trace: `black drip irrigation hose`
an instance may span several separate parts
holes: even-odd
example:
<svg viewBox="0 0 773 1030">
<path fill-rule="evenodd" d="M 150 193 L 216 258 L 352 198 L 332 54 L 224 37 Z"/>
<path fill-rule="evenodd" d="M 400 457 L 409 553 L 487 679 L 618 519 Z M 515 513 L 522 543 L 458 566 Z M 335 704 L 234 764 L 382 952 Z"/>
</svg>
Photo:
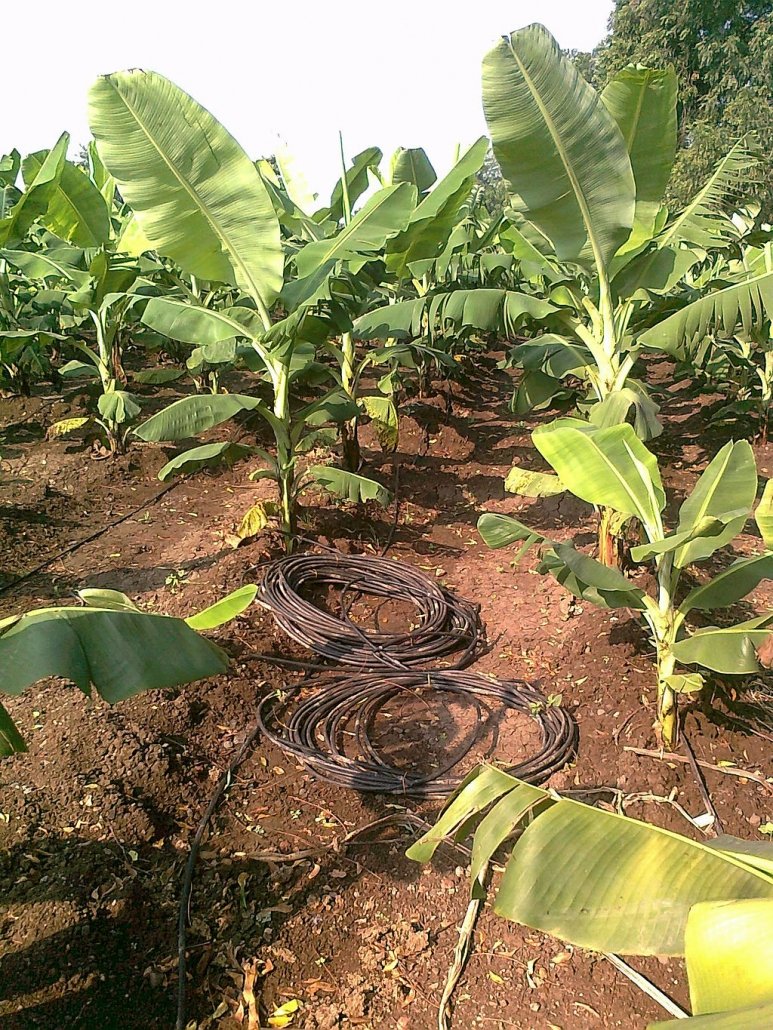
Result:
<svg viewBox="0 0 773 1030">
<path fill-rule="evenodd" d="M 496 719 L 491 702 L 499 709 L 509 709 L 534 717 L 541 731 L 541 743 L 537 754 L 506 768 L 510 774 L 531 783 L 541 783 L 570 760 L 576 744 L 576 726 L 567 710 L 548 704 L 540 691 L 521 681 L 499 681 L 468 671 L 385 670 L 374 673 L 347 673 L 326 677 L 299 701 L 300 690 L 271 692 L 259 704 L 257 722 L 267 738 L 304 764 L 318 778 L 335 785 L 363 792 L 407 795 L 424 799 L 446 798 L 463 780 L 449 774 L 473 748 L 485 723 Z M 383 758 L 375 741 L 378 718 L 393 701 L 419 699 L 430 711 L 447 711 L 449 700 L 460 701 L 474 711 L 474 723 L 458 747 L 433 771 L 421 774 L 398 768 Z"/>
<path fill-rule="evenodd" d="M 542 742 L 537 753 L 509 767 L 510 773 L 530 783 L 541 783 L 573 757 L 577 739 L 576 723 L 565 709 L 551 705 L 537 688 L 521 681 L 501 681 L 462 670 L 488 649 L 478 607 L 452 594 L 413 566 L 381 557 L 308 553 L 277 560 L 267 566 L 258 597 L 284 632 L 324 660 L 356 669 L 331 673 L 328 667 L 262 656 L 281 665 L 329 673 L 300 687 L 272 692 L 259 703 L 258 722 L 266 736 L 326 782 L 364 792 L 409 795 L 420 798 L 445 798 L 462 780 L 449 774 L 471 750 L 481 732 L 484 708 L 489 722 L 493 722 L 492 705 L 532 716 L 540 727 Z M 429 774 L 401 770 L 382 758 L 374 741 L 377 717 L 400 695 L 420 698 L 429 710 L 446 711 L 451 697 L 474 710 L 474 725 L 457 749 Z M 386 633 L 378 627 L 378 607 L 375 614 L 376 629 L 365 629 L 351 620 L 350 609 L 356 594 L 411 603 L 417 611 L 416 626 L 406 633 Z M 301 594 L 321 585 L 340 589 L 340 611 L 335 614 L 322 610 Z M 447 668 L 425 668 L 453 656 L 457 660 Z"/>
<path fill-rule="evenodd" d="M 164 496 L 182 484 L 183 480 L 177 480 L 160 490 L 154 495 L 117 519 L 79 539 L 10 582 L 0 587 L 0 595 L 7 593 L 23 583 L 33 578 L 53 564 L 114 529 L 145 509 L 150 508 L 160 501 Z"/>
<path fill-rule="evenodd" d="M 277 560 L 266 567 L 259 594 L 259 602 L 271 611 L 278 626 L 295 641 L 329 661 L 362 669 L 387 667 L 403 669 L 443 660 L 455 654 L 454 668 L 465 668 L 485 649 L 485 638 L 477 605 L 456 597 L 413 566 L 382 557 L 362 555 L 345 555 L 334 552 L 322 554 L 307 553 Z M 393 633 L 360 628 L 348 615 L 357 595 L 409 602 L 416 610 L 416 626 L 407 632 Z M 318 586 L 330 586 L 341 589 L 340 614 L 330 614 L 306 599 L 301 593 Z"/>
</svg>

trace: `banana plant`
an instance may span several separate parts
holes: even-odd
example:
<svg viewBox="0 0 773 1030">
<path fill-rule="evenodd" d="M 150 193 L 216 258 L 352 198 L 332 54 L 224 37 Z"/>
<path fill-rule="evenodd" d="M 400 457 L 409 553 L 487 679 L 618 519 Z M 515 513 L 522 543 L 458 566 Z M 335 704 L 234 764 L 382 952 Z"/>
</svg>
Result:
<svg viewBox="0 0 773 1030">
<path fill-rule="evenodd" d="M 738 1030 L 769 1025 L 773 1012 L 773 846 L 768 841 L 748 841 L 727 835 L 699 842 L 620 814 L 598 809 L 519 780 L 492 766 L 481 766 L 471 772 L 446 805 L 434 826 L 406 852 L 409 858 L 426 864 L 446 836 L 462 841 L 472 834 L 471 882 L 473 899 L 485 897 L 485 867 L 503 845 L 511 849 L 493 904 L 494 913 L 592 951 L 633 955 L 686 955 L 694 1025 Z M 671 1021 L 650 1027 L 682 1026 Z"/>
<path fill-rule="evenodd" d="M 467 309 L 478 325 L 455 326 L 454 335 L 441 331 L 446 321 L 437 314 L 450 295 L 449 286 L 460 295 L 447 303 L 457 311 L 472 294 L 462 276 L 462 255 L 476 256 L 492 243 L 494 231 L 487 240 L 485 230 L 472 227 L 469 213 L 476 175 L 485 160 L 488 144 L 482 137 L 463 153 L 448 173 L 423 195 L 404 230 L 390 239 L 386 247 L 385 263 L 389 277 L 383 287 L 380 300 L 354 321 L 354 336 L 363 341 L 380 340 L 390 347 L 396 339 L 402 346 L 391 353 L 397 365 L 401 354 L 413 353 L 408 363 L 416 367 L 419 377 L 419 393 L 425 393 L 429 367 L 438 364 L 446 370 L 456 367 L 451 351 L 454 342 L 474 332 L 476 328 L 499 329 L 498 316 L 510 298 L 508 290 L 492 289 L 471 302 Z M 509 260 L 507 255 L 487 254 L 491 258 Z M 424 162 L 414 155 L 414 164 L 426 168 Z M 385 384 L 395 379 L 393 367 Z M 385 350 L 378 360 L 387 361 Z M 423 182 L 416 172 L 417 183 Z"/>
<path fill-rule="evenodd" d="M 677 526 L 670 532 L 661 519 L 667 501 L 656 459 L 638 438 L 628 423 L 602 429 L 578 419 L 562 419 L 533 431 L 532 441 L 558 475 L 513 470 L 509 487 L 517 492 L 537 496 L 566 491 L 623 519 L 637 518 L 646 540 L 630 550 L 633 561 L 653 566 L 657 590 L 653 597 L 621 573 L 576 549 L 572 544 L 553 541 L 508 515 L 484 513 L 477 524 L 486 545 L 496 548 L 523 540 L 521 554 L 536 544 L 541 550 L 538 573 L 552 575 L 572 594 L 604 608 L 628 608 L 636 612 L 648 630 L 655 652 L 657 683 L 657 713 L 664 744 L 672 747 L 678 736 L 678 695 L 700 692 L 706 681 L 700 673 L 677 670 L 679 665 L 694 666 L 727 675 L 744 675 L 762 671 L 754 651 L 772 631 L 773 615 L 769 613 L 731 626 L 688 628 L 688 617 L 733 605 L 773 574 L 773 486 L 769 480 L 755 514 L 765 551 L 737 560 L 707 582 L 684 589 L 684 574 L 728 544 L 742 531 L 754 505 L 758 483 L 753 451 L 747 441 L 729 442 L 717 453 L 679 509 Z"/>
<path fill-rule="evenodd" d="M 115 194 L 114 183 L 92 147 L 90 151 L 91 175 L 62 156 L 59 143 L 53 150 L 31 153 L 20 165 L 28 193 L 34 192 L 37 224 L 46 230 L 1 251 L 3 262 L 24 273 L 28 278 L 64 288 L 64 301 L 73 312 L 69 344 L 87 361 L 69 361 L 60 371 L 65 377 L 85 375 L 98 378 L 101 389 L 95 421 L 105 433 L 111 454 L 124 450 L 132 423 L 141 411 L 136 399 L 123 388 L 127 380 L 122 365 L 121 334 L 129 313 L 142 298 L 140 273 L 153 266 L 116 253 L 126 234 L 123 228 L 118 239 L 112 216 Z M 93 420 L 88 417 L 53 425 L 50 430 L 54 436 L 80 427 Z M 84 313 L 95 335 L 95 346 L 83 340 L 78 315 Z M 18 236 L 21 228 L 29 229 L 25 221 L 7 234 Z M 46 179 L 45 168 L 54 167 L 57 172 Z M 35 184 L 45 180 L 45 190 Z"/>
<path fill-rule="evenodd" d="M 756 415 L 761 441 L 766 444 L 773 395 L 773 243 L 768 239 L 761 245 L 741 246 L 739 259 L 727 259 L 711 271 L 711 278 L 701 291 L 702 295 L 642 334 L 639 339 L 642 346 L 656 348 L 703 372 L 712 384 L 735 394 L 728 405 L 716 414 L 717 419 L 737 414 Z"/>
<path fill-rule="evenodd" d="M 326 347 L 338 360 L 342 390 L 376 422 L 379 437 L 392 448 L 395 442 L 400 369 L 415 369 L 421 376 L 431 362 L 439 362 L 449 369 L 456 365 L 436 350 L 434 354 L 423 340 L 413 340 L 413 347 L 367 348 L 359 354 L 354 340 L 371 340 L 378 336 L 359 333 L 359 319 L 369 310 L 407 294 L 426 294 L 436 265 L 447 267 L 458 244 L 453 243 L 460 216 L 473 185 L 475 173 L 485 155 L 485 140 L 478 140 L 439 182 L 424 149 L 397 150 L 383 170 L 380 165 L 381 153 L 375 147 L 357 156 L 337 184 L 331 206 L 315 213 L 316 237 L 334 237 L 340 230 L 332 218 L 339 213 L 345 227 L 352 218 L 353 189 L 363 189 L 366 181 L 362 174 L 366 162 L 371 179 L 384 189 L 401 185 L 412 187 L 414 202 L 408 218 L 386 236 L 379 260 L 339 269 L 328 282 L 324 293 L 314 298 L 326 305 L 339 330 L 339 345 L 331 341 Z M 286 170 L 286 154 L 282 151 L 276 156 L 293 209 L 286 228 L 297 236 L 299 271 L 306 261 L 302 247 L 308 232 L 309 215 L 301 206 L 309 201 Z M 354 471 L 360 465 L 357 416 L 341 426 L 344 467 Z M 386 366 L 388 370 L 378 383 L 383 396 L 359 397 L 363 373 L 372 365 Z M 279 210 L 280 221 L 289 205 L 287 197 Z"/>
<path fill-rule="evenodd" d="M 8 252 L 18 248 L 38 222 L 46 209 L 63 171 L 69 137 L 65 132 L 50 152 L 44 152 L 45 160 L 39 161 L 40 154 L 31 154 L 23 160 L 17 150 L 0 158 L 0 366 L 4 385 L 12 392 L 28 393 L 32 379 L 51 371 L 47 353 L 52 342 L 58 336 L 52 313 L 35 304 L 37 291 L 34 284 L 8 261 Z"/>
<path fill-rule="evenodd" d="M 199 633 L 219 627 L 242 613 L 253 602 L 258 588 L 249 584 L 185 620 L 141 611 L 127 595 L 114 590 L 87 588 L 77 593 L 84 606 L 41 608 L 0 620 L 0 665 L 4 671 L 0 692 L 15 697 L 40 680 L 54 676 L 71 682 L 89 697 L 92 688 L 111 705 L 145 690 L 173 687 L 226 672 L 228 661 L 224 651 Z M 7 710 L 0 703 L 0 756 L 27 750 L 26 744 Z"/>
<path fill-rule="evenodd" d="M 307 435 L 304 423 L 352 417 L 353 412 L 335 387 L 320 399 L 294 412 L 291 402 L 291 382 L 314 363 L 314 351 L 329 334 L 329 326 L 311 310 L 325 291 L 329 277 L 342 262 L 360 262 L 378 252 L 395 224 L 398 229 L 414 206 L 412 187 L 404 183 L 378 192 L 333 238 L 315 238 L 293 257 L 297 276 L 285 283 L 285 257 L 274 199 L 256 166 L 215 117 L 171 82 L 154 72 L 128 71 L 100 77 L 90 91 L 90 121 L 100 159 L 111 174 L 151 247 L 201 282 L 230 284 L 238 293 L 238 303 L 218 312 L 193 303 L 157 298 L 148 303 L 143 318 L 150 327 L 170 337 L 200 345 L 236 338 L 248 341 L 270 385 L 271 399 L 238 395 L 185 398 L 137 428 L 137 435 L 144 440 L 182 440 L 227 420 L 240 411 L 255 411 L 269 422 L 276 444 L 275 458 L 263 453 L 269 467 L 263 473 L 277 480 L 281 529 L 289 550 L 295 530 L 298 481 L 296 462 Z M 325 219 L 335 222 L 343 202 L 335 195 Z"/>
<path fill-rule="evenodd" d="M 660 432 L 654 405 L 642 384 L 630 379 L 641 347 L 660 339 L 655 329 L 641 335 L 652 315 L 651 298 L 665 295 L 711 249 L 730 245 L 740 233 L 722 206 L 745 187 L 756 159 L 747 140 L 734 145 L 687 207 L 671 218 L 662 202 L 676 152 L 676 78 L 673 69 L 626 68 L 613 78 L 600 95 L 588 84 L 543 26 L 534 24 L 502 38 L 483 60 L 483 103 L 493 147 L 509 193 L 511 224 L 505 232 L 510 248 L 532 273 L 537 269 L 550 283 L 548 298 L 563 307 L 563 324 L 544 341 L 537 340 L 527 349 L 531 362 L 519 403 L 522 411 L 535 399 L 542 404 L 562 388 L 560 378 L 577 374 L 589 385 L 590 418 L 599 426 L 632 419 L 644 440 Z"/>
</svg>

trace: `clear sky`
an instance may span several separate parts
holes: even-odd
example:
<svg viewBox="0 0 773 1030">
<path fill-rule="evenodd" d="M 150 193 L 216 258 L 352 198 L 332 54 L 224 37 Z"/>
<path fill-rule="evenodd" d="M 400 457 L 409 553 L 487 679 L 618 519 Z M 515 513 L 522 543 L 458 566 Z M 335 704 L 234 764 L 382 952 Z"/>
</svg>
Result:
<svg viewBox="0 0 773 1030">
<path fill-rule="evenodd" d="M 590 49 L 603 37 L 613 0 L 390 0 L 386 3 L 358 0 L 156 0 L 81 0 L 67 5 L 60 0 L 36 0 L 23 15 L 29 32 L 10 33 L 1 63 L 6 87 L 0 117 L 0 155 L 15 146 L 23 153 L 51 146 L 62 131 L 70 131 L 74 150 L 89 138 L 86 110 L 86 92 L 97 75 L 134 66 L 153 69 L 169 77 L 215 114 L 253 157 L 270 155 L 279 136 L 285 140 L 313 188 L 326 197 L 339 173 L 337 130 L 342 129 L 347 156 L 375 144 L 388 155 L 398 146 L 423 146 L 441 175 L 448 168 L 457 142 L 467 146 L 486 131 L 480 104 L 480 60 L 499 35 L 540 20 L 565 48 Z"/>
</svg>

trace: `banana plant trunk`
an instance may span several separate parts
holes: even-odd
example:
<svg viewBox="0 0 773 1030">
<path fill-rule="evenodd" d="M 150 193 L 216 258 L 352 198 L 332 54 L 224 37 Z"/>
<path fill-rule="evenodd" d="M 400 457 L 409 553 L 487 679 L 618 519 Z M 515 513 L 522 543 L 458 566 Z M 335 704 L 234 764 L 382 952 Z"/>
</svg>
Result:
<svg viewBox="0 0 773 1030">
<path fill-rule="evenodd" d="M 274 388 L 275 392 L 274 411 L 277 421 L 274 426 L 277 456 L 278 483 L 280 506 L 280 530 L 284 539 L 286 554 L 292 553 L 297 527 L 297 518 L 295 498 L 295 456 L 290 433 L 289 388 L 289 374 L 286 366 L 280 366 L 275 379 Z"/>
<path fill-rule="evenodd" d="M 673 555 L 661 555 L 658 564 L 659 598 L 659 612 L 649 620 L 652 629 L 656 651 L 656 664 L 658 685 L 657 714 L 664 748 L 672 750 L 678 742 L 679 729 L 678 716 L 678 696 L 672 685 L 676 661 L 673 650 L 677 635 L 679 617 L 675 615 L 672 606 L 678 575 L 674 578 L 672 565 Z"/>
<path fill-rule="evenodd" d="M 625 543 L 622 534 L 622 525 L 617 512 L 610 508 L 601 508 L 599 514 L 598 543 L 598 560 L 603 564 L 609 567 L 618 569 L 622 567 L 625 550 Z"/>
<path fill-rule="evenodd" d="M 678 706 L 677 695 L 668 682 L 669 678 L 673 675 L 675 660 L 670 651 L 670 644 L 663 642 L 658 642 L 657 666 L 658 676 L 658 719 L 661 730 L 663 746 L 672 751 L 678 742 L 679 725 L 678 720 Z"/>
<path fill-rule="evenodd" d="M 340 429 L 343 465 L 347 471 L 356 473 L 360 466 L 361 458 L 358 435 L 358 418 L 356 417 L 342 423 Z M 342 337 L 342 386 L 347 395 L 356 403 L 355 349 L 351 333 L 346 332 Z"/>
</svg>

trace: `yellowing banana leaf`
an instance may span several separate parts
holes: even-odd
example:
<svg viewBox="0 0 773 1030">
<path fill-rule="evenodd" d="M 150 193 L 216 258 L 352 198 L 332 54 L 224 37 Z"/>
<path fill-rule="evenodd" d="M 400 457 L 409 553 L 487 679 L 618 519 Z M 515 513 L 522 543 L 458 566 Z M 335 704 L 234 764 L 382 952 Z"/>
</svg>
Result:
<svg viewBox="0 0 773 1030">
<path fill-rule="evenodd" d="M 563 493 L 567 490 L 558 476 L 532 471 L 516 466 L 510 470 L 505 480 L 505 490 L 511 493 L 529 497 L 540 497 L 553 496 Z"/>
<path fill-rule="evenodd" d="M 462 840 L 474 831 L 473 854 L 480 858 L 491 857 L 517 827 L 523 831 L 514 844 L 494 900 L 495 913 L 591 950 L 627 954 L 684 954 L 688 915 L 697 903 L 773 898 L 773 877 L 745 863 L 742 856 L 728 854 L 664 829 L 564 798 L 522 782 L 491 766 L 474 769 L 451 799 L 435 825 L 408 852 L 408 857 L 427 862 L 444 835 Z"/>
<path fill-rule="evenodd" d="M 688 917 L 685 938 L 685 952 L 692 1010 L 695 1015 L 729 1011 L 763 1003 L 773 1003 L 773 898 L 759 898 L 742 900 L 699 903 L 692 908 Z"/>
</svg>

